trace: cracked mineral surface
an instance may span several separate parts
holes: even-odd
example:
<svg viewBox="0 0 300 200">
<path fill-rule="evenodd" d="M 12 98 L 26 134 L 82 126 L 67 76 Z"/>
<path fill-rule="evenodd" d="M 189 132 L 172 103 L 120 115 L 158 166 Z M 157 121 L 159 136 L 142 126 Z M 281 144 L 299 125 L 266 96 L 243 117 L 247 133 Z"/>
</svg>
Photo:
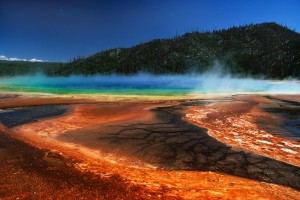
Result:
<svg viewBox="0 0 300 200">
<path fill-rule="evenodd" d="M 300 182 L 300 171 L 299 144 L 296 136 L 287 137 L 279 131 L 292 132 L 290 121 L 300 117 L 295 111 L 284 115 L 286 110 L 298 109 L 299 98 L 292 96 L 276 96 L 242 95 L 206 100 L 156 101 L 137 102 L 137 100 L 113 102 L 98 102 L 90 99 L 87 105 L 86 100 L 66 99 L 35 98 L 35 106 L 23 97 L 6 95 L 0 102 L 1 110 L 0 114 L 2 141 L 7 144 L 0 152 L 4 155 L 0 160 L 3 166 L 10 166 L 21 175 L 14 177 L 15 182 L 9 183 L 5 177 L 10 177 L 15 171 L 2 171 L 6 175 L 1 180 L 0 197 L 7 198 L 18 197 L 45 198 L 50 190 L 55 197 L 84 197 L 95 198 L 97 194 L 101 198 L 115 197 L 124 199 L 141 198 L 147 199 L 160 198 L 170 199 L 187 198 L 234 198 L 295 199 L 299 196 Z M 103 183 L 112 186 L 118 181 L 120 190 L 103 189 Z M 41 189 L 35 192 L 34 187 L 25 187 L 28 182 L 33 182 Z M 9 188 L 22 188 L 21 193 L 5 190 Z M 46 189 L 50 179 L 57 183 Z M 74 194 L 66 192 L 68 187 L 73 188 Z M 30 177 L 24 176 L 28 170 L 34 175 Z M 90 190 L 79 182 L 88 183 Z M 67 184 L 63 187 L 60 185 L 65 179 Z M 69 174 L 73 175 L 58 176 L 53 174 Z M 48 178 L 40 178 L 49 173 Z M 21 177 L 27 180 L 22 182 Z M 103 190 L 98 192 L 97 187 Z"/>
</svg>

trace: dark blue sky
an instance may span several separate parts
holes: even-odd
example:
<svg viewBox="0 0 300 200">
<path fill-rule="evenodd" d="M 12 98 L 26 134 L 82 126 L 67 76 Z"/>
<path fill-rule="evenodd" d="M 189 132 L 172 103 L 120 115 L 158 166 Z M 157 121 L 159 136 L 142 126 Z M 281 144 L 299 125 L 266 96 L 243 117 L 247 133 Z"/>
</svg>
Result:
<svg viewBox="0 0 300 200">
<path fill-rule="evenodd" d="M 165 38 L 195 30 L 203 31 L 231 27 L 229 26 L 273 21 L 287 26 L 300 32 L 300 0 L 250 0 L 246 1 L 240 0 L 119 0 L 96 1 L 80 0 L 0 0 L 0 56 L 12 57 L 29 59 L 34 58 L 51 61 L 67 61 L 76 56 L 87 56 L 102 50 L 119 47 L 128 47 L 155 38 Z"/>
</svg>

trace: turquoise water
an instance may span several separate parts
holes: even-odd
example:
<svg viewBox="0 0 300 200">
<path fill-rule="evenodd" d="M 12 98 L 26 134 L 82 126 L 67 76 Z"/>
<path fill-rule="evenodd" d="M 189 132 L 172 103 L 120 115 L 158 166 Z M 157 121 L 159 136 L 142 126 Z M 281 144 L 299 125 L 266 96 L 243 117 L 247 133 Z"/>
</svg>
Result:
<svg viewBox="0 0 300 200">
<path fill-rule="evenodd" d="M 60 77 L 47 77 L 43 75 L 27 76 L 0 78 L 0 91 L 11 92 L 33 92 L 59 94 L 95 94 L 148 95 L 178 95 L 216 93 L 279 93 L 300 94 L 300 85 L 299 81 L 271 81 L 257 80 L 249 78 L 243 79 L 233 78 L 229 76 L 224 77 L 216 75 L 180 75 L 174 76 L 170 75 L 166 76 L 158 76 L 146 74 L 141 74 L 133 76 L 119 76 L 115 75 L 109 76 L 92 76 L 88 77 L 82 76 Z"/>
</svg>

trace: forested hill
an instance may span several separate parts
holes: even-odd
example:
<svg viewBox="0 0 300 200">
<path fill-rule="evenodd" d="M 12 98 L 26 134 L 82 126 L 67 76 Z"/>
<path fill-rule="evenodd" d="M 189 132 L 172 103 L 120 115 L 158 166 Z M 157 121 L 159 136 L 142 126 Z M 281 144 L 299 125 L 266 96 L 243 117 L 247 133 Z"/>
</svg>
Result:
<svg viewBox="0 0 300 200">
<path fill-rule="evenodd" d="M 0 60 L 0 78 L 3 77 L 13 76 L 28 75 L 33 75 L 33 74 L 46 72 L 55 68 L 56 69 L 60 68 L 63 65 L 65 65 L 65 63 L 53 62 L 39 62 L 19 61 L 12 61 Z"/>
<path fill-rule="evenodd" d="M 287 28 L 275 23 L 264 23 L 259 24 L 235 27 L 225 30 L 221 30 L 209 32 L 194 32 L 170 39 L 157 39 L 134 46 L 131 48 L 121 48 L 104 51 L 86 58 L 77 59 L 70 63 L 59 67 L 49 68 L 46 74 L 54 76 L 77 74 L 84 74 L 88 75 L 97 74 L 109 74 L 113 73 L 130 74 L 142 71 L 157 74 L 164 74 L 166 73 L 177 74 L 193 72 L 200 73 L 210 68 L 216 59 L 223 64 L 233 73 L 245 75 L 263 75 L 268 78 L 300 77 L 300 34 Z"/>
</svg>

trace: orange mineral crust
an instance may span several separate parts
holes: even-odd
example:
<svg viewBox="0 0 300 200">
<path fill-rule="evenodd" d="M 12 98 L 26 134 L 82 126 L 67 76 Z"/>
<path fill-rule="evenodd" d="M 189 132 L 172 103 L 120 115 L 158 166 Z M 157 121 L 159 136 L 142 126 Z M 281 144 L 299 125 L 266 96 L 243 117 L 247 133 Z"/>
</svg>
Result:
<svg viewBox="0 0 300 200">
<path fill-rule="evenodd" d="M 34 106 L 54 104 L 60 105 L 67 104 L 89 103 L 97 102 L 96 101 L 95 99 L 84 99 L 68 97 L 67 98 L 50 95 L 36 95 L 38 94 L 32 95 L 8 94 L 3 95 L 1 95 L 0 93 L 0 107 L 3 108 L 11 108 L 29 106 Z"/>
<path fill-rule="evenodd" d="M 57 198 L 72 199 L 76 198 L 93 199 L 215 199 L 297 199 L 300 194 L 298 190 L 285 186 L 231 175 L 224 173 L 196 170 L 183 170 L 188 168 L 177 160 L 179 168 L 163 168 L 155 162 L 148 162 L 148 157 L 154 150 L 163 153 L 167 153 L 161 149 L 168 147 L 169 143 L 180 144 L 187 139 L 179 135 L 173 140 L 166 138 L 165 143 L 159 143 L 164 133 L 175 134 L 180 131 L 186 133 L 190 130 L 169 125 L 164 120 L 167 116 L 162 112 L 158 114 L 163 115 L 159 119 L 154 111 L 157 107 L 170 106 L 180 103 L 175 101 L 171 103 L 157 102 L 148 103 L 144 102 L 110 102 L 102 103 L 90 102 L 86 104 L 67 99 L 61 99 L 60 103 L 71 104 L 68 111 L 62 115 L 49 118 L 40 119 L 9 128 L 2 124 L 0 131 L 5 137 L 3 141 L 7 149 L 0 149 L 0 155 L 5 155 L 9 157 L 0 156 L 0 160 L 7 169 L 15 169 L 19 171 L 2 169 L 4 175 L 0 181 L 4 183 L 0 189 L 0 197 L 9 199 L 22 198 L 50 199 Z M 227 144 L 242 148 L 299 166 L 299 156 L 292 151 L 299 152 L 298 143 L 277 137 L 258 129 L 252 119 L 257 115 L 266 114 L 258 110 L 259 103 L 267 103 L 271 101 L 259 96 L 242 96 L 227 102 L 215 103 L 203 106 L 190 106 L 182 112 L 187 112 L 186 119 L 196 124 L 209 129 L 209 134 Z M 258 139 L 255 134 L 248 134 L 249 147 L 245 145 L 236 138 L 244 131 L 252 130 L 262 134 Z M 141 154 L 133 153 L 131 149 L 132 144 L 138 147 L 145 145 L 147 152 Z M 243 128 L 237 126 L 231 129 L 232 122 L 243 117 Z M 23 105 L 22 98 L 17 98 L 9 105 L 2 102 L 4 106 Z M 147 144 L 142 143 L 148 136 L 149 127 L 153 127 L 152 138 Z M 254 140 L 260 139 L 262 144 L 259 149 L 252 148 L 254 144 L 250 137 Z M 268 146 L 262 146 L 280 140 L 286 146 L 278 148 L 275 144 Z M 38 98 L 34 101 L 41 106 L 48 102 Z M 230 139 L 220 139 L 216 133 L 225 130 L 222 136 Z M 27 165 L 33 175 L 25 177 Z M 238 135 L 232 134 L 225 136 L 227 130 L 236 131 Z M 222 115 L 232 121 L 226 123 L 222 121 Z M 277 156 L 265 150 L 272 147 Z M 222 126 L 213 124 L 221 119 Z M 60 175 L 70 171 L 72 175 Z M 56 183 L 49 186 L 50 179 Z M 119 151 L 114 151 L 117 146 L 121 146 Z M 17 153 L 6 154 L 10 150 Z M 40 166 L 44 169 L 43 173 L 40 172 Z M 40 188 L 37 193 L 35 190 L 36 186 Z M 15 181 L 9 182 L 12 176 Z M 59 103 L 55 101 L 47 104 Z M 284 159 L 283 152 L 287 153 Z M 135 130 L 130 126 L 134 124 Z M 128 135 L 135 137 L 129 139 Z M 200 116 L 196 121 L 196 115 Z M 188 156 L 182 156 L 183 160 Z M 45 162 L 45 165 L 37 165 Z M 14 174 L 19 172 L 20 176 Z M 46 173 L 50 174 L 45 178 Z M 220 109 L 220 113 L 216 112 Z"/>
<path fill-rule="evenodd" d="M 55 141 L 47 140 L 47 138 L 42 138 L 34 139 L 20 135 L 19 138 L 24 140 L 39 148 L 44 148 L 49 149 L 52 154 L 58 154 L 73 160 L 75 168 L 79 171 L 76 173 L 92 173 L 102 179 L 107 178 L 108 180 L 115 175 L 117 175 L 124 179 L 128 185 L 140 186 L 150 192 L 145 194 L 141 193 L 139 198 L 172 199 L 172 198 L 197 199 L 201 198 L 206 199 L 252 199 L 256 198 L 269 199 L 296 199 L 300 193 L 292 189 L 274 184 L 270 184 L 218 173 L 210 172 L 171 171 L 167 171 L 148 167 L 129 166 L 125 164 L 120 164 L 104 157 L 100 152 L 82 146 L 62 143 Z M 33 132 L 26 132 L 36 138 Z"/>
<path fill-rule="evenodd" d="M 208 128 L 208 133 L 213 137 L 227 144 L 229 144 L 237 148 L 243 148 L 261 155 L 273 158 L 300 167 L 300 143 L 295 141 L 290 140 L 275 136 L 268 132 L 259 128 L 255 122 L 258 117 L 259 117 L 272 122 L 281 120 L 259 109 L 260 105 L 271 103 L 270 100 L 260 96 L 249 95 L 251 96 L 240 96 L 231 101 L 219 102 L 213 103 L 206 105 L 190 107 L 186 110 L 186 120 L 187 120 L 197 125 Z M 296 97 L 289 97 L 294 99 Z"/>
</svg>

